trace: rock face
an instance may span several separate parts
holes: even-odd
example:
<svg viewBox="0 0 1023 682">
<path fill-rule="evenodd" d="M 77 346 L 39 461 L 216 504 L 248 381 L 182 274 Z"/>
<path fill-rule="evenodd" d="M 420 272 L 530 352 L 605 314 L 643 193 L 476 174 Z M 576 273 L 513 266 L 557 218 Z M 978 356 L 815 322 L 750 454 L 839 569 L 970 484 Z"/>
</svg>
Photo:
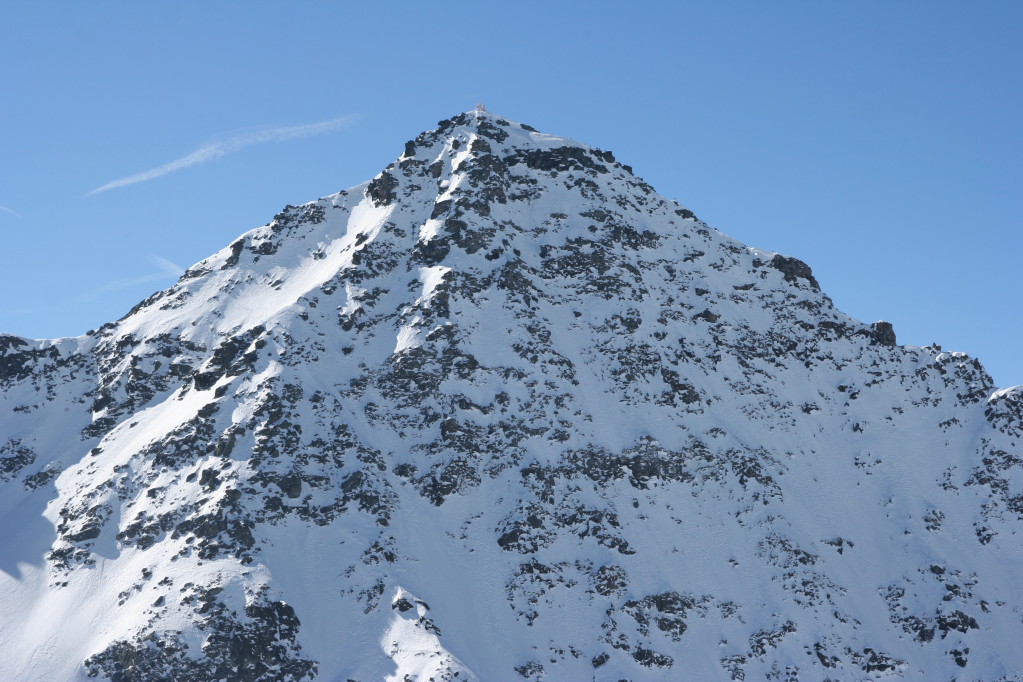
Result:
<svg viewBox="0 0 1023 682">
<path fill-rule="evenodd" d="M 863 324 L 835 310 L 805 262 L 746 247 L 664 198 L 606 152 L 475 111 L 454 117 L 406 144 L 403 155 L 369 183 L 276 215 L 113 323 L 79 338 L 40 342 L 0 335 L 0 678 L 15 680 L 676 680 L 1020 679 L 1022 639 L 1023 388 L 997 390 L 978 361 L 960 353 L 897 345 L 890 323 Z"/>
</svg>

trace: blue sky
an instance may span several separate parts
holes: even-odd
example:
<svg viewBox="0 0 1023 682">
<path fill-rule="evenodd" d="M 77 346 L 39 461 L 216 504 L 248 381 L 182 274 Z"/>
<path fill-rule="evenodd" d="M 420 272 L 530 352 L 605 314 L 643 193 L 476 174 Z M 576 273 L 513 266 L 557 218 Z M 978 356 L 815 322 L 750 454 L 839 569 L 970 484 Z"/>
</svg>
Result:
<svg viewBox="0 0 1023 682">
<path fill-rule="evenodd" d="M 615 152 L 659 191 L 686 204 L 711 225 L 752 245 L 806 260 L 838 307 L 863 321 L 890 320 L 902 343 L 939 345 L 979 357 L 1001 386 L 1021 384 L 1023 212 L 1023 3 L 1008 2 L 513 2 L 334 2 L 16 3 L 0 4 L 0 239 L 0 330 L 32 337 L 74 336 L 121 316 L 146 295 L 172 284 L 178 272 L 267 221 L 285 205 L 302 203 L 367 180 L 400 154 L 405 140 L 481 100 L 502 115 Z"/>
</svg>

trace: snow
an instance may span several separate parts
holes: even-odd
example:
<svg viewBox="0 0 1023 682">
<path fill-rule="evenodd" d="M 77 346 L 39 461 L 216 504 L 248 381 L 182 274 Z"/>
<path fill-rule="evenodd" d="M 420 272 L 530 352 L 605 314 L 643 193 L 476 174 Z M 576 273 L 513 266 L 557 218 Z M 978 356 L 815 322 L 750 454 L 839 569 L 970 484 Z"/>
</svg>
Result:
<svg viewBox="0 0 1023 682">
<path fill-rule="evenodd" d="M 301 623 L 293 640 L 279 621 L 273 628 L 285 657 L 267 666 L 310 660 L 323 680 L 679 679 L 782 679 L 789 668 L 802 679 L 1019 679 L 1023 560 L 1019 540 L 1021 388 L 996 390 L 978 362 L 961 353 L 880 344 L 805 279 L 770 266 L 774 253 L 745 246 L 701 223 L 590 146 L 528 130 L 493 113 L 471 113 L 415 140 L 415 152 L 386 169 L 398 181 L 393 202 L 373 199 L 368 183 L 287 211 L 189 270 L 179 283 L 115 324 L 86 337 L 0 347 L 0 462 L 30 447 L 36 458 L 0 481 L 0 680 L 90 680 L 87 661 L 117 643 L 178 631 L 195 666 L 214 645 L 218 604 L 239 628 L 257 621 L 253 604 L 286 604 Z M 967 616 L 960 628 L 933 629 L 958 612 Z M 439 256 L 422 256 L 426 243 L 448 246 Z M 965 669 L 954 659 L 969 646 Z"/>
</svg>

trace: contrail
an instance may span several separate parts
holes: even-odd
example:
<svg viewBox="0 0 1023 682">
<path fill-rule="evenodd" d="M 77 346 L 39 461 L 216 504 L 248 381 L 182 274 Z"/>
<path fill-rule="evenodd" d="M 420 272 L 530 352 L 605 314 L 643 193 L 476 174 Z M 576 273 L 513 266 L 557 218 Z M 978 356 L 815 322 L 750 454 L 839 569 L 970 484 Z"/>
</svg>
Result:
<svg viewBox="0 0 1023 682">
<path fill-rule="evenodd" d="M 170 277 L 177 278 L 184 273 L 185 269 L 165 258 L 157 256 L 150 256 L 149 260 L 159 271 L 137 277 L 113 280 L 106 283 L 96 289 L 83 293 L 76 297 L 76 300 L 93 300 L 99 295 L 122 289 L 134 287 L 149 283 L 160 282 L 166 282 Z"/>
<path fill-rule="evenodd" d="M 175 277 L 179 277 L 186 271 L 181 267 L 169 260 L 158 256 L 151 256 L 151 262 L 167 274 Z"/>
<path fill-rule="evenodd" d="M 196 150 L 185 156 L 149 170 L 129 176 L 111 181 L 89 192 L 90 195 L 161 177 L 184 168 L 217 159 L 251 145 L 268 142 L 283 141 L 322 134 L 338 130 L 351 124 L 357 116 L 351 115 L 322 122 L 252 131 L 226 139 L 205 144 Z"/>
<path fill-rule="evenodd" d="M 12 215 L 16 217 L 21 218 L 22 216 L 13 210 L 4 206 L 0 205 L 0 210 L 1 210 Z"/>
</svg>

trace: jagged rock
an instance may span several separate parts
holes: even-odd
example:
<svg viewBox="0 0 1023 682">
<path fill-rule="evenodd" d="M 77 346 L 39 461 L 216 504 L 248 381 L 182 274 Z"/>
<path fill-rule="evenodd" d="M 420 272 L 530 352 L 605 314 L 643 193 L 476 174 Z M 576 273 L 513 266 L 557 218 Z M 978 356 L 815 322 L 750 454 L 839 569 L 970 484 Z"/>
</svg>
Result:
<svg viewBox="0 0 1023 682">
<path fill-rule="evenodd" d="M 367 194 L 377 206 L 385 206 L 390 204 L 396 199 L 396 195 L 394 191 L 398 186 L 398 182 L 396 178 L 388 172 L 384 171 L 368 185 L 366 192 Z"/>
<path fill-rule="evenodd" d="M 884 321 L 879 321 L 871 324 L 871 338 L 878 344 L 886 346 L 895 346 L 897 345 L 895 332 L 891 323 Z"/>
<path fill-rule="evenodd" d="M 782 272 L 786 281 L 793 282 L 799 279 L 806 279 L 815 290 L 820 290 L 819 284 L 813 275 L 810 267 L 805 263 L 797 259 L 776 254 L 770 262 L 770 266 Z"/>
</svg>

